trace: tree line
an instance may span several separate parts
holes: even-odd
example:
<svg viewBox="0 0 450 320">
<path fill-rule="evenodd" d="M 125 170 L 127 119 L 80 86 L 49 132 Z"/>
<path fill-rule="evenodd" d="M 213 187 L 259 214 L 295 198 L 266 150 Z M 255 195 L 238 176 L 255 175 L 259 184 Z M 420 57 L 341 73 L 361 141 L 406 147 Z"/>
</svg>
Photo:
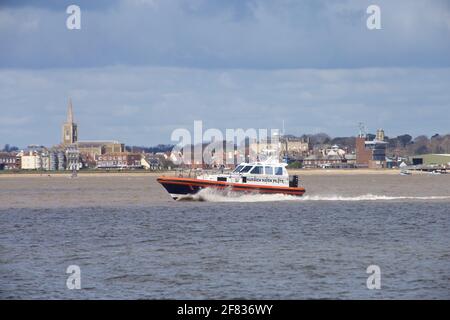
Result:
<svg viewBox="0 0 450 320">
<path fill-rule="evenodd" d="M 424 135 L 420 135 L 414 138 L 408 134 L 405 134 L 394 137 L 385 136 L 384 142 L 387 142 L 387 154 L 402 156 L 413 155 L 418 155 L 431 153 L 444 154 L 450 154 L 450 134 L 440 135 L 442 134 L 435 134 L 430 137 Z M 338 145 L 341 147 L 351 150 L 355 149 L 355 137 L 332 137 L 325 133 L 317 133 L 319 134 L 303 135 L 302 138 L 306 139 L 308 138 L 312 146 L 325 146 Z M 372 140 L 375 138 L 375 134 L 366 134 L 367 140 Z"/>
</svg>

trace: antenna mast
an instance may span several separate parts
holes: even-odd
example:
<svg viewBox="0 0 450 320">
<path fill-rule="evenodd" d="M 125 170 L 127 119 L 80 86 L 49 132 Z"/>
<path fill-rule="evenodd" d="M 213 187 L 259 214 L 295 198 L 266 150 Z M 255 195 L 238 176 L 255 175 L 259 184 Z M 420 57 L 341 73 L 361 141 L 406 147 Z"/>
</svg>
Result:
<svg viewBox="0 0 450 320">
<path fill-rule="evenodd" d="M 366 136 L 366 129 L 364 123 L 360 122 L 359 121 L 358 127 L 359 125 L 359 137 L 361 138 L 365 138 Z"/>
</svg>

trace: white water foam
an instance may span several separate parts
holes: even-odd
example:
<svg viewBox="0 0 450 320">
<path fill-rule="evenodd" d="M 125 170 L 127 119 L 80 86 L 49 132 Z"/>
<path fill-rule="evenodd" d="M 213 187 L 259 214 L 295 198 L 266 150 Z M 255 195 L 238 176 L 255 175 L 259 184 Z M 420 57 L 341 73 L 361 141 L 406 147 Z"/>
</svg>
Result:
<svg viewBox="0 0 450 320">
<path fill-rule="evenodd" d="M 268 194 L 248 193 L 234 192 L 230 190 L 224 189 L 225 190 L 207 188 L 201 190 L 196 194 L 183 196 L 178 199 L 178 201 L 196 201 L 219 202 L 262 202 L 285 201 L 289 200 L 293 201 L 297 200 L 297 201 L 301 198 L 295 196 L 279 194 Z"/>
<path fill-rule="evenodd" d="M 381 201 L 404 200 L 449 200 L 450 196 L 395 196 L 377 195 L 369 194 L 353 196 L 329 195 L 305 195 L 301 197 L 281 194 L 269 194 L 247 193 L 234 192 L 229 190 L 223 190 L 206 188 L 194 195 L 181 196 L 177 201 L 196 201 L 219 202 L 264 202 L 287 201 Z"/>
<path fill-rule="evenodd" d="M 303 197 L 303 200 L 310 201 L 370 201 L 385 200 L 383 201 L 392 200 L 443 200 L 450 199 L 450 196 L 390 196 L 382 195 L 364 194 L 366 195 L 352 196 L 340 196 L 336 195 L 328 196 L 317 195 L 315 196 L 307 195 Z"/>
</svg>

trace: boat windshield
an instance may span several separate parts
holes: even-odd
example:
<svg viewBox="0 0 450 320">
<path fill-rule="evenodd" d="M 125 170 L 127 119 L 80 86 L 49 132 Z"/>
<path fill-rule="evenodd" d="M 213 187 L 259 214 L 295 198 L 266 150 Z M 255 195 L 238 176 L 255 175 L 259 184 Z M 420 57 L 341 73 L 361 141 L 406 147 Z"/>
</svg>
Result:
<svg viewBox="0 0 450 320">
<path fill-rule="evenodd" d="M 256 174 L 262 174 L 263 172 L 263 167 L 261 166 L 255 166 L 251 172 L 249 173 Z"/>
<path fill-rule="evenodd" d="M 238 173 L 244 166 L 243 165 L 239 165 L 238 168 L 237 166 L 233 172 Z"/>
<path fill-rule="evenodd" d="M 242 173 L 248 173 L 246 172 L 250 171 L 250 169 L 254 166 L 246 166 L 239 172 Z"/>
<path fill-rule="evenodd" d="M 283 175 L 283 168 L 281 167 L 276 167 L 275 170 L 275 175 Z"/>
<path fill-rule="evenodd" d="M 265 174 L 267 175 L 271 175 L 275 174 L 273 172 L 273 167 L 270 167 L 266 166 L 265 169 Z"/>
</svg>

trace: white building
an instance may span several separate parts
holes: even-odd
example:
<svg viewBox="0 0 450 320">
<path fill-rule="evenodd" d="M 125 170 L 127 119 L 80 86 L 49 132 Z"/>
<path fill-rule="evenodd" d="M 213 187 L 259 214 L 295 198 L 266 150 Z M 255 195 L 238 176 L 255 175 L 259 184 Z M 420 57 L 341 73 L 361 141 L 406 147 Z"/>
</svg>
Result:
<svg viewBox="0 0 450 320">
<path fill-rule="evenodd" d="M 43 152 L 41 155 L 41 169 L 45 170 L 47 171 L 51 169 L 50 156 L 49 152 Z"/>
<path fill-rule="evenodd" d="M 31 151 L 28 153 L 24 153 L 21 157 L 21 169 L 28 170 L 34 170 L 41 169 L 42 167 L 42 160 L 40 155 L 36 152 Z"/>
<path fill-rule="evenodd" d="M 324 155 L 327 156 L 334 156 L 343 157 L 346 155 L 346 151 L 342 149 L 337 145 L 334 145 L 330 148 L 325 150 Z"/>
</svg>

